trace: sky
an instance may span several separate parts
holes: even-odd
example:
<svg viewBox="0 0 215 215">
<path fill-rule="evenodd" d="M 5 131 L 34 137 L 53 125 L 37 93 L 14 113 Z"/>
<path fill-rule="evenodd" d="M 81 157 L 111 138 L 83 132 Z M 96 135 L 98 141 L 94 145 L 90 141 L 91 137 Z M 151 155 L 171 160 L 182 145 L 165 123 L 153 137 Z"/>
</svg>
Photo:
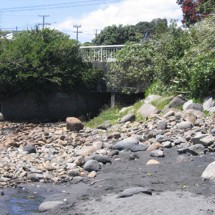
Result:
<svg viewBox="0 0 215 215">
<path fill-rule="evenodd" d="M 150 21 L 156 18 L 176 19 L 180 21 L 182 17 L 181 7 L 177 5 L 176 0 L 81 0 L 77 1 L 73 0 L 0 0 L 0 28 L 3 30 L 16 30 L 33 29 L 38 24 L 42 24 L 44 14 L 45 16 L 45 23 L 48 23 L 47 27 L 56 29 L 70 35 L 70 38 L 75 39 L 77 29 L 73 25 L 80 26 L 79 30 L 78 38 L 80 42 L 90 42 L 95 36 L 98 33 L 107 26 L 114 25 L 112 24 L 134 25 L 142 21 Z"/>
</svg>

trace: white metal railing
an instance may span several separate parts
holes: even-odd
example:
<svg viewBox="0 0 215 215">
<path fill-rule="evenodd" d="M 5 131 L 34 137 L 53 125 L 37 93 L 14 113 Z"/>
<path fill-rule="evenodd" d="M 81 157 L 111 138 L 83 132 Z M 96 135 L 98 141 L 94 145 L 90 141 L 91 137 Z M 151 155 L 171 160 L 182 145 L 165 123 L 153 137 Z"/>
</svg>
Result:
<svg viewBox="0 0 215 215">
<path fill-rule="evenodd" d="M 111 62 L 115 61 L 115 55 L 118 50 L 122 49 L 125 45 L 103 45 L 99 46 L 80 46 L 80 47 L 82 54 L 84 60 L 90 62 Z"/>
</svg>

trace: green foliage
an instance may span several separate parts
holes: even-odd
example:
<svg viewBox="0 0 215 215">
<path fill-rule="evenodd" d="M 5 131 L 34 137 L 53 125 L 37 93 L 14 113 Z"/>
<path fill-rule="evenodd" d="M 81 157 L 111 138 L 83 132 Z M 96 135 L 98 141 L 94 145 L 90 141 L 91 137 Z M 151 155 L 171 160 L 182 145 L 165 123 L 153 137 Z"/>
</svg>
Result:
<svg viewBox="0 0 215 215">
<path fill-rule="evenodd" d="M 191 29 L 191 34 L 193 39 L 193 43 L 191 48 L 186 53 L 179 63 L 180 63 L 182 68 L 184 68 L 184 73 L 187 72 L 187 80 L 186 84 L 189 91 L 190 96 L 194 98 L 203 98 L 204 96 L 211 95 L 215 93 L 215 36 L 214 38 L 215 32 L 215 17 L 213 17 L 204 20 L 197 25 Z"/>
<path fill-rule="evenodd" d="M 108 87 L 113 91 L 120 91 L 124 93 L 133 93 L 144 92 L 144 91 L 152 81 L 153 77 L 154 70 L 153 65 L 154 65 L 153 60 L 154 46 L 153 41 L 150 40 L 143 44 L 128 44 L 121 50 L 117 53 L 116 58 L 116 62 L 111 63 L 109 72 L 107 73 Z"/>
<path fill-rule="evenodd" d="M 140 42 L 147 38 L 157 37 L 161 35 L 163 33 L 167 31 L 167 20 L 165 19 L 155 19 L 150 22 L 140 22 L 135 25 L 127 25 L 125 26 L 121 25 L 117 26 L 115 25 L 109 26 L 103 29 L 101 32 L 92 42 L 95 45 L 111 45 L 124 44 L 128 42 Z"/>
<path fill-rule="evenodd" d="M 1 39 L 0 66 L 0 94 L 8 95 L 16 90 L 23 89 L 39 89 L 51 84 L 62 88 L 63 89 L 72 89 L 77 88 L 81 89 L 93 87 L 97 78 L 99 71 L 95 70 L 91 64 L 85 64 L 82 60 L 78 43 L 74 40 L 70 40 L 68 36 L 55 30 L 46 29 L 41 31 L 40 30 L 24 31 L 15 35 L 14 39 L 12 40 Z"/>
<path fill-rule="evenodd" d="M 112 125 L 117 123 L 118 119 L 124 115 L 119 113 L 120 109 L 119 107 L 111 108 L 107 108 L 107 107 L 103 109 L 99 115 L 88 122 L 86 124 L 87 127 L 95 128 L 100 125 L 104 123 L 105 121 L 109 121 Z"/>
<path fill-rule="evenodd" d="M 184 55 L 186 51 L 190 48 L 192 44 L 192 40 L 188 31 L 182 29 L 177 27 L 174 22 L 170 25 L 170 26 L 167 32 L 161 36 L 157 42 L 154 59 L 155 57 L 155 68 L 154 66 L 155 72 L 156 80 L 158 80 L 171 91 L 173 91 L 175 87 L 173 86 L 177 86 L 177 90 L 180 91 L 180 90 L 184 90 L 184 82 L 186 82 L 186 74 L 182 72 L 178 62 Z"/>
<path fill-rule="evenodd" d="M 133 27 L 128 25 L 125 26 L 121 25 L 117 26 L 115 25 L 111 25 L 113 26 L 109 26 L 103 29 L 99 35 L 92 41 L 94 45 L 112 45 L 123 44 L 129 41 L 132 42 L 138 41 L 137 40 L 136 35 Z"/>
<path fill-rule="evenodd" d="M 141 22 L 137 23 L 134 27 L 136 32 L 141 34 L 142 35 L 142 39 L 145 38 L 149 38 L 158 37 L 162 34 L 166 32 L 168 28 L 167 21 L 166 19 L 155 19 L 150 22 Z"/>
</svg>

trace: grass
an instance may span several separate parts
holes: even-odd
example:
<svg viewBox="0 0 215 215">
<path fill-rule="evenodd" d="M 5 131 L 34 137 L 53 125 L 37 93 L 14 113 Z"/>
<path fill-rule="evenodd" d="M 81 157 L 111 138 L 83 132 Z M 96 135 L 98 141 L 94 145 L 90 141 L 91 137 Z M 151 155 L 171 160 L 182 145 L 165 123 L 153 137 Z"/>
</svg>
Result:
<svg viewBox="0 0 215 215">
<path fill-rule="evenodd" d="M 165 98 L 157 99 L 151 102 L 151 104 L 155 106 L 157 109 L 161 111 L 161 109 L 162 111 L 164 107 L 168 104 L 169 104 L 169 103 L 172 99 L 172 97 L 163 97 Z"/>
<path fill-rule="evenodd" d="M 86 126 L 91 128 L 95 128 L 99 125 L 103 124 L 105 121 L 109 121 L 112 125 L 117 123 L 119 118 L 123 116 L 124 115 L 119 113 L 120 109 L 119 107 L 114 107 L 116 108 L 105 108 L 104 111 L 103 109 L 99 115 L 88 122 L 87 121 Z"/>
<path fill-rule="evenodd" d="M 117 106 L 114 108 L 107 107 L 103 109 L 99 115 L 91 120 L 84 125 L 91 128 L 95 128 L 98 126 L 102 124 L 106 121 L 108 121 L 113 125 L 119 122 L 117 121 L 124 116 L 130 111 L 135 114 L 136 114 L 137 110 L 142 106 L 143 102 L 143 100 L 140 100 L 133 104 L 132 109 L 129 109 L 122 113 L 119 113 L 119 112 L 121 109 L 121 107 Z M 137 119 L 138 120 L 143 120 L 138 114 Z"/>
</svg>

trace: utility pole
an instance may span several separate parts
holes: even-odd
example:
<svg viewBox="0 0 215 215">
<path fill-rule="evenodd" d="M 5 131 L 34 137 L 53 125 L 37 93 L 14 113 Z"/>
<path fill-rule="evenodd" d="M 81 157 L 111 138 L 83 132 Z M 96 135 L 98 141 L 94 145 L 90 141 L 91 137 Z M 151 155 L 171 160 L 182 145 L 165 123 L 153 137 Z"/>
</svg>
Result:
<svg viewBox="0 0 215 215">
<path fill-rule="evenodd" d="M 81 25 L 73 25 L 73 28 L 76 28 L 76 31 L 73 32 L 76 33 L 76 39 L 78 42 L 78 37 L 79 33 L 84 33 L 80 31 L 79 32 L 79 28 L 81 28 Z"/>
<path fill-rule="evenodd" d="M 95 29 L 95 38 L 97 38 L 99 29 Z"/>
<path fill-rule="evenodd" d="M 46 17 L 49 17 L 49 15 L 39 15 L 39 17 L 42 17 L 42 23 L 38 23 L 38 25 L 42 25 L 42 26 L 43 31 L 46 25 L 51 25 L 51 23 L 46 23 L 45 21 Z"/>
</svg>

